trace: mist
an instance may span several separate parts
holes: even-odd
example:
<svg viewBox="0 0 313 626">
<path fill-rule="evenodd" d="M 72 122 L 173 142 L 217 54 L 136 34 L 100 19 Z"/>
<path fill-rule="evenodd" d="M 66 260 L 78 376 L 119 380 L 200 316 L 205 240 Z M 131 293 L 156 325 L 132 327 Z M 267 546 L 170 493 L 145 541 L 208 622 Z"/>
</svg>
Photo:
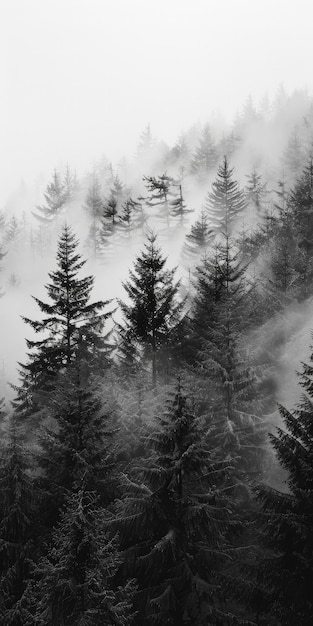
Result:
<svg viewBox="0 0 313 626">
<path fill-rule="evenodd" d="M 222 156 L 227 136 L 240 132 L 240 143 L 229 157 L 236 179 L 243 189 L 254 166 L 267 184 L 269 207 L 275 203 L 277 188 L 285 167 L 284 155 L 292 133 L 298 133 L 305 153 L 312 143 L 311 114 L 313 87 L 309 24 L 310 3 L 304 0 L 271 3 L 266 0 L 259 9 L 246 0 L 219 2 L 159 2 L 158 6 L 138 0 L 130 4 L 123 0 L 106 3 L 96 0 L 38 1 L 2 0 L 0 4 L 1 18 L 1 58 L 6 60 L 0 72 L 4 96 L 1 102 L 2 145 L 0 207 L 6 225 L 2 232 L 2 251 L 6 253 L 2 260 L 1 339 L 2 386 L 5 394 L 11 396 L 7 381 L 17 383 L 17 362 L 25 360 L 25 336 L 31 336 L 20 316 L 36 318 L 38 311 L 32 296 L 44 299 L 49 270 L 54 270 L 58 235 L 63 223 L 69 222 L 80 241 L 80 252 L 87 261 L 84 271 L 95 276 L 94 298 L 114 299 L 126 297 L 122 286 L 145 239 L 145 229 L 129 238 L 116 237 L 110 253 L 102 260 L 92 258 L 85 243 L 91 220 L 83 206 L 93 172 L 99 176 L 104 196 L 109 193 L 110 181 L 104 174 L 106 166 L 112 177 L 118 176 L 133 198 L 147 194 L 142 176 L 160 176 L 166 172 L 177 179 L 181 176 L 185 203 L 190 210 L 183 224 L 168 236 L 158 233 L 159 241 L 168 260 L 168 268 L 177 267 L 176 277 L 181 279 L 183 289 L 189 290 L 190 266 L 183 261 L 184 240 L 198 217 L 216 174 L 220 159 L 204 181 L 196 180 L 182 163 L 173 164 L 170 157 L 175 144 L 183 134 L 193 155 L 206 123 Z M 312 305 L 308 300 L 296 311 L 285 311 L 291 333 L 277 356 L 277 400 L 290 403 L 296 396 L 297 378 L 294 372 L 305 357 Z M 45 191 L 55 169 L 63 175 L 67 167 L 75 172 L 80 184 L 80 191 L 74 202 L 65 208 L 50 231 L 48 244 L 41 250 L 30 242 L 39 234 L 35 207 L 43 204 Z M 149 123 L 154 141 L 153 155 L 140 160 L 137 153 L 140 138 Z M 254 230 L 258 218 L 250 208 L 236 226 L 235 236 L 243 227 Z M 14 217 L 18 222 L 21 234 L 11 246 L 6 239 L 6 229 Z M 248 271 L 260 272 L 264 258 Z M 158 232 L 158 224 L 150 218 L 147 226 Z"/>
</svg>

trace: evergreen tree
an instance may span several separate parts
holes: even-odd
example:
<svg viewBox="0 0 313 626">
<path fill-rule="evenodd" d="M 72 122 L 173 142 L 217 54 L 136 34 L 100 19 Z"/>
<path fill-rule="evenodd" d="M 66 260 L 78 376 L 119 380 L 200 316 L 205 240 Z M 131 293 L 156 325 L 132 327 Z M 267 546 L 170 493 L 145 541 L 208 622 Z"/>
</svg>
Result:
<svg viewBox="0 0 313 626">
<path fill-rule="evenodd" d="M 44 501 L 44 515 L 49 526 L 57 518 L 59 510 L 64 501 L 65 494 L 70 492 L 83 481 L 86 489 L 97 492 L 103 504 L 108 505 L 115 497 L 116 481 L 113 477 L 112 470 L 117 468 L 114 463 L 115 446 L 116 418 L 108 400 L 104 402 L 102 398 L 104 388 L 100 389 L 100 383 L 91 379 L 83 345 L 76 361 L 57 376 L 56 388 L 46 401 L 50 425 L 43 428 L 40 437 L 40 451 L 38 459 L 39 466 L 42 470 L 42 488 L 45 494 Z"/>
<path fill-rule="evenodd" d="M 125 186 L 117 175 L 115 175 L 113 179 L 113 183 L 110 189 L 110 196 L 113 197 L 116 202 L 117 210 L 118 214 L 120 212 L 121 206 L 125 197 L 127 192 L 125 188 Z"/>
<path fill-rule="evenodd" d="M 313 225 L 313 157 L 310 156 L 308 163 L 304 168 L 302 173 L 289 195 L 289 205 L 292 211 L 296 228 L 300 237 L 299 245 L 308 253 L 312 254 L 313 245 L 312 241 Z"/>
<path fill-rule="evenodd" d="M 137 155 L 143 160 L 147 157 L 151 157 L 151 154 L 155 146 L 155 140 L 152 135 L 151 130 L 150 124 L 147 125 L 140 137 L 137 149 Z"/>
<path fill-rule="evenodd" d="M 228 608 L 224 612 L 222 597 L 229 601 L 223 576 L 223 567 L 230 556 L 229 536 L 236 523 L 232 516 L 232 502 L 223 487 L 227 482 L 228 471 L 231 464 L 220 458 L 212 440 L 212 450 L 208 449 L 205 434 L 199 421 L 192 412 L 190 404 L 183 394 L 179 383 L 176 391 L 170 399 L 165 414 L 159 417 L 157 428 L 146 440 L 151 456 L 137 468 L 136 475 L 125 476 L 125 497 L 120 505 L 119 524 L 121 547 L 125 553 L 125 563 L 119 577 L 136 576 L 138 583 L 138 591 L 135 604 L 138 614 L 136 623 L 144 626 L 150 624 L 166 624 L 178 626 L 182 624 L 212 625 L 238 623 Z"/>
<path fill-rule="evenodd" d="M 266 203 L 266 197 L 268 193 L 266 188 L 267 186 L 266 182 L 263 182 L 262 175 L 258 173 L 255 165 L 252 171 L 248 178 L 247 184 L 245 189 L 246 193 L 246 198 L 248 203 L 251 207 L 254 213 L 254 217 L 259 218 L 264 214 Z"/>
<path fill-rule="evenodd" d="M 180 171 L 183 173 L 187 168 L 189 164 L 190 158 L 190 149 L 187 142 L 186 136 L 182 133 L 179 137 L 176 143 L 170 152 L 169 157 L 169 161 L 180 168 Z"/>
<path fill-rule="evenodd" d="M 36 321 L 23 317 L 24 321 L 31 326 L 35 333 L 46 333 L 45 338 L 38 340 L 27 340 L 27 346 L 30 350 L 28 363 L 21 365 L 21 372 L 22 384 L 17 389 L 18 393 L 17 404 L 21 409 L 35 401 L 34 393 L 44 391 L 54 384 L 55 376 L 58 371 L 75 360 L 80 344 L 84 343 L 88 360 L 94 371 L 102 371 L 108 366 L 110 349 L 107 342 L 107 335 L 103 335 L 104 324 L 111 314 L 100 312 L 110 301 L 101 301 L 90 303 L 89 300 L 94 281 L 92 276 L 81 278 L 77 277 L 85 262 L 77 251 L 78 243 L 69 226 L 64 226 L 58 243 L 57 262 L 57 270 L 49 273 L 50 282 L 46 287 L 51 302 L 46 303 L 38 298 L 34 298 L 44 316 L 42 320 Z"/>
<path fill-rule="evenodd" d="M 87 193 L 85 200 L 84 207 L 91 216 L 94 222 L 101 217 L 103 213 L 103 206 L 104 202 L 102 193 L 102 189 L 97 176 L 95 172 L 94 172 L 91 183 L 88 188 Z"/>
<path fill-rule="evenodd" d="M 187 262 L 192 261 L 190 262 L 198 261 L 201 256 L 205 255 L 211 246 L 214 238 L 214 234 L 212 228 L 210 228 L 208 217 L 206 212 L 203 207 L 199 216 L 195 223 L 191 227 L 190 233 L 187 234 L 183 249 L 183 257 Z"/>
<path fill-rule="evenodd" d="M 200 392 L 206 405 L 215 417 L 223 434 L 223 447 L 226 454 L 239 457 L 237 467 L 258 471 L 257 461 L 262 462 L 262 453 L 257 451 L 257 445 L 262 442 L 263 426 L 259 412 L 261 408 L 257 388 L 257 380 L 262 378 L 252 364 L 243 345 L 243 331 L 249 324 L 249 296 L 245 278 L 246 267 L 242 263 L 229 238 L 225 237 L 224 243 L 217 246 L 214 255 L 204 259 L 197 269 L 194 307 L 191 313 L 193 352 L 199 378 Z"/>
<path fill-rule="evenodd" d="M 174 182 L 173 178 L 172 178 L 165 173 L 161 176 L 156 177 L 152 176 L 144 176 L 143 180 L 146 182 L 146 186 L 149 192 L 149 196 L 146 199 L 147 206 L 153 209 L 157 209 L 156 215 L 167 220 L 166 221 L 167 227 L 169 227 L 169 197 L 173 195 L 172 186 Z"/>
<path fill-rule="evenodd" d="M 21 437 L 12 418 L 10 419 L 8 432 L 1 445 L 0 476 L 0 623 L 12 626 L 24 626 L 28 621 L 29 613 L 25 593 L 29 576 L 30 564 L 38 550 L 38 504 L 36 500 L 33 481 L 29 472 L 32 468 L 30 458 L 21 442 Z"/>
<path fill-rule="evenodd" d="M 272 310 L 272 312 L 283 308 L 291 302 L 297 300 L 301 293 L 302 281 L 300 273 L 297 269 L 299 266 L 299 251 L 296 234 L 290 219 L 286 219 L 281 225 L 276 235 L 273 239 L 269 249 L 270 255 L 267 271 L 267 281 L 268 297 L 270 301 L 268 311 Z"/>
<path fill-rule="evenodd" d="M 131 623 L 133 615 L 131 610 L 134 585 L 127 582 L 124 588 L 113 588 L 113 578 L 120 561 L 116 546 L 117 542 L 108 529 L 108 514 L 99 506 L 96 496 L 82 485 L 69 495 L 61 518 L 52 536 L 52 541 L 46 556 L 41 559 L 34 571 L 34 576 L 37 581 L 29 591 L 29 602 L 32 607 L 35 623 L 41 626 L 84 626 L 100 626 L 107 625 L 126 626 Z"/>
<path fill-rule="evenodd" d="M 164 270 L 166 259 L 162 256 L 160 248 L 156 244 L 156 237 L 152 232 L 148 237 L 148 242 L 145 246 L 145 251 L 135 260 L 134 271 L 130 271 L 130 280 L 123 284 L 131 303 L 119 302 L 125 323 L 119 326 L 120 338 L 120 350 L 123 354 L 141 348 L 143 361 L 148 361 L 151 366 L 153 386 L 156 384 L 157 374 L 168 370 L 171 358 L 178 347 L 174 344 L 179 342 L 180 332 L 182 324 L 182 313 L 184 302 L 177 302 L 179 283 L 173 283 L 175 270 Z"/>
<path fill-rule="evenodd" d="M 288 175 L 288 180 L 292 183 L 294 183 L 300 175 L 302 169 L 304 165 L 304 153 L 299 134 L 298 128 L 295 128 L 290 137 L 285 151 L 283 160 L 286 171 Z"/>
<path fill-rule="evenodd" d="M 63 179 L 64 195 L 64 199 L 66 203 L 71 203 L 76 197 L 79 191 L 80 187 L 75 171 L 74 174 L 70 169 L 67 164 Z"/>
<path fill-rule="evenodd" d="M 44 193 L 45 204 L 36 206 L 37 213 L 32 213 L 43 225 L 50 223 L 53 219 L 59 215 L 66 202 L 66 196 L 63 183 L 62 183 L 60 175 L 58 171 L 54 170 L 52 181 L 48 184 Z"/>
<path fill-rule="evenodd" d="M 246 202 L 244 192 L 239 187 L 238 182 L 233 179 L 233 168 L 230 167 L 227 157 L 225 156 L 222 165 L 219 166 L 216 178 L 212 185 L 212 190 L 208 193 L 204 204 L 204 208 L 207 212 L 210 224 L 217 233 L 223 233 L 229 236 L 238 219 L 246 208 Z"/>
<path fill-rule="evenodd" d="M 278 181 L 278 189 L 274 191 L 278 197 L 278 202 L 274 203 L 274 207 L 278 210 L 280 218 L 283 220 L 286 218 L 289 212 L 288 209 L 288 196 L 287 185 L 287 181 L 284 170 L 281 177 Z"/>
<path fill-rule="evenodd" d="M 291 411 L 280 405 L 280 413 L 285 429 L 278 428 L 276 434 L 271 434 L 270 439 L 280 463 L 287 473 L 287 489 L 282 492 L 265 485 L 259 485 L 256 490 L 263 512 L 261 523 L 264 549 L 271 550 L 261 562 L 259 575 L 261 582 L 269 594 L 278 624 L 293 626 L 299 625 L 310 626 L 312 619 L 313 573 L 312 553 L 313 547 L 313 514 L 312 507 L 313 467 L 312 463 L 313 447 L 313 356 L 311 355 L 309 363 L 304 363 L 299 382 L 303 390 L 303 395 L 295 410 Z"/>
<path fill-rule="evenodd" d="M 106 202 L 104 203 L 102 217 L 103 215 L 103 223 L 113 229 L 115 228 L 117 223 L 118 207 L 118 203 L 116 198 L 112 194 Z"/>
<path fill-rule="evenodd" d="M 13 216 L 9 219 L 4 235 L 3 243 L 8 249 L 12 249 L 16 251 L 20 250 L 23 245 L 24 241 L 23 232 L 22 228 L 15 216 Z"/>
<path fill-rule="evenodd" d="M 6 226 L 6 217 L 4 211 L 1 210 L 0 213 L 0 232 L 3 232 L 5 230 Z"/>
<path fill-rule="evenodd" d="M 122 212 L 119 218 L 120 220 L 120 225 L 124 231 L 126 231 L 129 236 L 132 231 L 136 229 L 141 229 L 141 232 L 146 224 L 147 219 L 143 209 L 142 204 L 139 199 L 135 200 L 129 197 L 122 206 Z"/>
<path fill-rule="evenodd" d="M 297 268 L 301 276 L 303 284 L 302 297 L 305 297 L 313 292 L 311 287 L 313 271 L 313 175 L 313 160 L 311 156 L 307 165 L 304 169 L 302 174 L 291 191 L 290 191 L 288 204 L 291 212 L 294 226 L 297 236 L 299 249 L 301 253 L 299 256 L 299 262 Z"/>
<path fill-rule="evenodd" d="M 216 145 L 212 137 L 209 125 L 206 125 L 203 130 L 191 162 L 191 172 L 196 175 L 201 180 L 205 180 L 208 175 L 217 164 L 217 160 L 218 158 Z"/>
<path fill-rule="evenodd" d="M 186 215 L 192 211 L 191 209 L 187 209 L 183 196 L 182 191 L 182 187 L 181 183 L 173 182 L 173 185 L 178 189 L 178 193 L 170 202 L 170 215 L 174 217 L 179 219 L 180 226 L 184 226 L 184 220 Z"/>
</svg>

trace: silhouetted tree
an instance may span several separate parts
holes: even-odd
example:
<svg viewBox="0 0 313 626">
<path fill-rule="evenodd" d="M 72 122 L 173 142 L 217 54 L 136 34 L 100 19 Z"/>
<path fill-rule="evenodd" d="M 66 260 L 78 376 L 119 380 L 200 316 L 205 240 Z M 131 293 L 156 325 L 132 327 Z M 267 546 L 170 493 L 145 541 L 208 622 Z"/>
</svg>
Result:
<svg viewBox="0 0 313 626">
<path fill-rule="evenodd" d="M 164 270 L 166 258 L 162 256 L 160 248 L 156 244 L 156 238 L 155 234 L 149 234 L 145 250 L 136 260 L 134 267 L 134 271 L 130 271 L 130 280 L 123 284 L 129 298 L 130 304 L 119 301 L 124 320 L 119 328 L 120 336 L 120 350 L 123 354 L 141 348 L 143 360 L 151 363 L 153 385 L 156 385 L 157 373 L 168 369 L 172 353 L 179 348 L 174 343 L 179 341 L 179 333 L 183 317 L 182 313 L 184 302 L 177 302 L 179 283 L 173 283 L 175 270 Z"/>
<path fill-rule="evenodd" d="M 117 549 L 117 541 L 108 530 L 108 513 L 98 505 L 96 496 L 82 485 L 69 494 L 62 516 L 52 535 L 52 540 L 46 556 L 40 560 L 33 573 L 35 580 L 29 592 L 29 603 L 32 609 L 34 622 L 42 626 L 80 625 L 96 626 L 113 624 L 117 626 L 126 626 L 131 623 L 133 615 L 131 609 L 134 586 L 131 582 L 120 588 L 114 587 L 113 580 L 115 572 L 120 562 L 120 558 Z"/>
<path fill-rule="evenodd" d="M 30 473 L 33 468 L 30 457 L 22 443 L 13 419 L 11 417 L 7 435 L 3 438 L 0 451 L 1 455 L 0 464 L 0 623 L 15 626 L 23 626 L 28 623 L 29 612 L 25 594 L 29 577 L 30 563 L 34 559 L 39 547 L 38 501 Z"/>
<path fill-rule="evenodd" d="M 166 412 L 159 417 L 156 429 L 147 439 L 147 445 L 150 453 L 148 459 L 138 464 L 134 474 L 124 478 L 125 496 L 119 506 L 119 526 L 121 546 L 125 554 L 124 566 L 120 571 L 120 578 L 134 576 L 138 579 L 138 592 L 135 604 L 138 614 L 135 624 L 168 624 L 177 626 L 183 624 L 233 624 L 235 619 L 229 609 L 223 610 L 222 596 L 229 599 L 230 595 L 223 584 L 223 567 L 230 556 L 229 536 L 236 525 L 231 498 L 223 489 L 232 463 L 221 459 L 212 439 L 210 449 L 201 422 L 196 418 L 179 384 L 169 399 Z"/>
<path fill-rule="evenodd" d="M 280 405 L 280 413 L 285 429 L 277 428 L 276 434 L 271 434 L 270 439 L 282 466 L 287 472 L 287 490 L 278 491 L 266 485 L 257 486 L 256 491 L 263 510 L 261 521 L 264 548 L 271 551 L 261 561 L 259 574 L 260 580 L 269 594 L 277 623 L 292 626 L 299 624 L 309 626 L 312 619 L 313 567 L 312 561 L 313 539 L 313 511 L 312 507 L 313 469 L 312 463 L 313 445 L 313 371 L 311 354 L 309 363 L 304 363 L 300 377 L 299 383 L 303 390 L 303 395 L 295 410 L 291 411 Z"/>
<path fill-rule="evenodd" d="M 93 287 L 94 278 L 90 276 L 79 278 L 79 273 L 86 261 L 82 259 L 77 250 L 79 244 L 69 226 L 64 226 L 58 243 L 57 262 L 57 270 L 49 273 L 50 282 L 46 287 L 50 300 L 48 304 L 37 298 L 33 298 L 44 315 L 42 320 L 36 321 L 23 317 L 24 321 L 31 326 L 35 333 L 46 333 L 45 337 L 39 340 L 27 340 L 27 346 L 30 351 L 28 363 L 21 365 L 21 374 L 22 384 L 17 388 L 18 394 L 16 404 L 21 410 L 25 403 L 30 406 L 34 400 L 34 392 L 42 392 L 54 384 L 56 373 L 74 361 L 82 341 L 86 351 L 86 357 L 94 371 L 102 371 L 108 366 L 110 350 L 107 342 L 108 336 L 103 334 L 104 325 L 111 313 L 101 313 L 102 309 L 110 303 L 107 301 L 89 302 L 90 294 Z"/>
</svg>

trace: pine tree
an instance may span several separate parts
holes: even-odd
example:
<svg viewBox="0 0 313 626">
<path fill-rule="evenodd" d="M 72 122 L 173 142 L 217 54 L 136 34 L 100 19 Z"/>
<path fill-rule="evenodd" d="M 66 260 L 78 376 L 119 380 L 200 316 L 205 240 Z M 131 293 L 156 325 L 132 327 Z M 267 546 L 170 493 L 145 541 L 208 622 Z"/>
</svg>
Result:
<svg viewBox="0 0 313 626">
<path fill-rule="evenodd" d="M 4 235 L 3 242 L 6 248 L 16 250 L 14 251 L 20 250 L 23 245 L 24 241 L 23 232 L 21 225 L 15 216 L 13 216 L 9 219 Z"/>
<path fill-rule="evenodd" d="M 24 626 L 27 622 L 29 615 L 25 594 L 30 570 L 30 564 L 38 550 L 38 507 L 34 487 L 34 482 L 29 473 L 32 468 L 30 456 L 22 442 L 13 418 L 11 416 L 7 434 L 1 445 L 0 476 L 0 623 L 12 626 Z"/>
<path fill-rule="evenodd" d="M 125 186 L 117 175 L 115 175 L 113 179 L 113 183 L 110 189 L 110 196 L 114 198 L 116 202 L 117 210 L 118 214 L 120 212 L 121 206 L 125 197 L 127 193 Z"/>
<path fill-rule="evenodd" d="M 85 200 L 84 207 L 91 216 L 94 221 L 98 219 L 102 216 L 103 212 L 103 207 L 104 199 L 103 201 L 102 189 L 98 177 L 94 171 L 91 183 L 88 188 L 87 193 Z"/>
<path fill-rule="evenodd" d="M 309 161 L 302 174 L 290 192 L 288 201 L 298 242 L 299 249 L 302 254 L 299 257 L 299 263 L 296 269 L 298 270 L 301 276 L 303 284 L 302 297 L 312 294 L 311 282 L 312 284 L 313 260 L 313 165 L 313 159 L 311 155 Z"/>
<path fill-rule="evenodd" d="M 34 623 L 40 626 L 84 626 L 100 626 L 107 625 L 126 626 L 131 623 L 133 615 L 131 610 L 134 583 L 127 583 L 124 587 L 114 588 L 113 579 L 120 560 L 117 550 L 117 541 L 108 530 L 108 513 L 98 505 L 96 495 L 82 487 L 74 490 L 68 497 L 62 516 L 52 536 L 52 541 L 46 556 L 40 560 L 34 571 L 35 582 L 29 592 L 29 603 L 32 607 Z"/>
<path fill-rule="evenodd" d="M 6 217 L 4 211 L 1 210 L 0 213 L 0 232 L 3 232 L 5 230 L 6 226 Z"/>
<path fill-rule="evenodd" d="M 142 206 L 142 202 L 139 201 L 139 199 L 135 200 L 129 197 L 122 206 L 122 211 L 119 217 L 120 223 L 120 227 L 127 233 L 128 237 L 132 231 L 140 228 L 142 232 L 145 225 L 146 225 L 147 219 Z"/>
<path fill-rule="evenodd" d="M 269 249 L 270 255 L 267 269 L 267 281 L 268 297 L 270 301 L 269 311 L 281 310 L 287 305 L 296 300 L 300 297 L 302 285 L 302 281 L 300 273 L 297 269 L 299 266 L 300 257 L 296 234 L 290 219 L 285 219 L 282 223 L 276 235 L 273 239 Z"/>
<path fill-rule="evenodd" d="M 259 577 L 270 596 L 277 623 L 292 626 L 299 625 L 310 626 L 312 619 L 313 567 L 312 561 L 313 539 L 312 505 L 313 469 L 312 461 L 313 449 L 313 355 L 311 355 L 309 363 L 304 363 L 300 376 L 299 383 L 303 390 L 303 395 L 295 410 L 291 411 L 280 405 L 280 413 L 285 429 L 277 428 L 276 434 L 271 434 L 270 439 L 280 463 L 287 473 L 287 490 L 278 491 L 266 485 L 255 487 L 258 498 L 262 505 L 263 513 L 260 520 L 264 549 L 270 550 L 267 557 L 261 560 Z"/>
<path fill-rule="evenodd" d="M 33 214 L 39 222 L 45 225 L 54 220 L 60 213 L 66 202 L 66 197 L 63 184 L 59 172 L 54 170 L 52 181 L 48 184 L 44 193 L 45 204 L 36 206 L 37 213 L 33 213 Z"/>
<path fill-rule="evenodd" d="M 137 149 L 137 156 L 141 158 L 144 162 L 147 158 L 151 158 L 151 155 L 155 146 L 155 140 L 152 135 L 151 130 L 150 124 L 147 124 L 146 128 L 141 135 L 140 138 Z"/>
<path fill-rule="evenodd" d="M 185 217 L 188 213 L 192 212 L 192 209 L 187 209 L 183 196 L 182 191 L 182 187 L 181 183 L 172 182 L 174 186 L 178 189 L 178 193 L 170 202 L 170 215 L 179 220 L 179 225 L 183 227 Z"/>
<path fill-rule="evenodd" d="M 187 170 L 189 164 L 190 158 L 190 149 L 187 142 L 186 136 L 182 133 L 179 137 L 176 143 L 170 152 L 169 157 L 169 161 L 180 168 L 181 171 Z"/>
<path fill-rule="evenodd" d="M 209 224 L 209 222 L 206 211 L 202 208 L 199 216 L 195 223 L 191 227 L 190 233 L 187 234 L 183 249 L 183 258 L 188 262 L 194 263 L 198 261 L 201 256 L 205 255 L 212 245 L 214 237 L 213 231 Z"/>
<path fill-rule="evenodd" d="M 200 422 L 193 413 L 179 383 L 169 400 L 166 412 L 159 417 L 157 428 L 146 440 L 151 455 L 137 467 L 135 475 L 125 476 L 125 498 L 121 501 L 119 509 L 119 526 L 121 546 L 125 554 L 124 566 L 119 577 L 136 576 L 139 584 L 135 607 L 138 611 L 137 624 L 166 624 L 178 626 L 182 624 L 213 625 L 235 623 L 235 618 L 227 608 L 224 612 L 222 603 L 223 591 L 226 602 L 229 598 L 223 578 L 223 568 L 230 555 L 229 537 L 236 524 L 235 519 L 231 521 L 232 501 L 222 487 L 226 484 L 231 463 L 221 459 L 212 440 L 210 450 Z"/>
<path fill-rule="evenodd" d="M 278 181 L 278 189 L 274 191 L 278 197 L 278 201 L 274 205 L 275 209 L 277 209 L 280 217 L 283 221 L 287 217 L 289 212 L 288 207 L 288 198 L 287 181 L 284 170 L 281 177 Z"/>
<path fill-rule="evenodd" d="M 42 392 L 54 385 L 55 376 L 58 371 L 74 361 L 81 343 L 85 344 L 88 360 L 94 371 L 102 371 L 108 366 L 110 349 L 107 342 L 107 335 L 103 335 L 104 324 L 111 314 L 100 312 L 110 301 L 89 302 L 90 294 L 93 287 L 94 278 L 90 276 L 79 278 L 79 273 L 86 261 L 82 260 L 77 250 L 79 244 L 69 226 L 64 226 L 58 243 L 57 262 L 57 270 L 49 273 L 50 282 L 46 287 L 51 302 L 46 303 L 34 296 L 35 301 L 44 315 L 43 320 L 35 321 L 23 317 L 24 321 L 31 326 L 35 333 L 46 333 L 45 338 L 38 340 L 27 340 L 27 346 L 30 351 L 28 363 L 21 365 L 21 372 L 22 384 L 17 389 L 18 393 L 17 404 L 20 408 L 35 401 L 34 393 Z"/>
<path fill-rule="evenodd" d="M 304 153 L 299 134 L 298 128 L 296 127 L 289 138 L 286 150 L 285 151 L 283 160 L 284 162 L 284 166 L 288 175 L 288 180 L 293 184 L 301 174 L 301 171 L 304 165 Z"/>
<path fill-rule="evenodd" d="M 116 417 L 113 410 L 113 402 L 101 399 L 105 389 L 104 383 L 100 389 L 99 381 L 92 379 L 83 345 L 75 363 L 71 364 L 65 371 L 58 374 L 56 381 L 56 389 L 46 399 L 50 425 L 42 428 L 39 442 L 40 448 L 38 463 L 42 471 L 42 488 L 44 492 L 44 515 L 49 526 L 54 522 L 64 501 L 65 494 L 71 491 L 83 481 L 86 489 L 97 492 L 103 504 L 108 505 L 115 497 L 117 474 L 114 459 L 115 449 Z M 112 477 L 114 468 L 116 477 Z"/>
<path fill-rule="evenodd" d="M 175 270 L 164 270 L 166 258 L 162 256 L 160 248 L 156 245 L 156 235 L 150 233 L 144 250 L 136 260 L 133 271 L 130 271 L 130 280 L 123 284 L 130 301 L 129 304 L 119 301 L 124 320 L 119 328 L 120 336 L 120 349 L 122 354 L 133 350 L 137 351 L 139 347 L 142 352 L 143 362 L 147 361 L 151 367 L 153 385 L 155 386 L 157 379 L 157 374 L 168 370 L 171 358 L 176 349 L 175 342 L 179 343 L 180 331 L 182 323 L 184 302 L 177 302 L 179 282 L 173 283 Z"/>
<path fill-rule="evenodd" d="M 149 190 L 149 195 L 146 199 L 146 205 L 153 209 L 157 208 L 156 215 L 166 220 L 167 227 L 169 227 L 169 215 L 170 211 L 169 206 L 169 198 L 173 195 L 172 186 L 174 182 L 173 178 L 164 173 L 163 175 L 157 177 L 151 176 L 144 176 L 143 179 L 145 181 L 148 192 Z"/>
<path fill-rule="evenodd" d="M 197 368 L 199 391 L 210 413 L 214 415 L 224 435 L 223 446 L 226 454 L 238 455 L 238 467 L 258 471 L 257 462 L 262 463 L 262 453 L 257 451 L 257 445 L 263 441 L 263 425 L 259 412 L 261 408 L 256 384 L 258 379 L 263 380 L 259 372 L 254 368 L 243 345 L 243 331 L 249 326 L 249 297 L 245 277 L 246 268 L 242 264 L 230 238 L 226 237 L 224 243 L 217 246 L 214 255 L 204 259 L 197 269 L 194 305 L 191 315 L 192 323 L 192 336 L 194 362 Z"/>
<path fill-rule="evenodd" d="M 208 215 L 210 226 L 218 233 L 223 233 L 228 236 L 231 235 L 232 230 L 242 213 L 246 208 L 246 202 L 244 192 L 239 187 L 238 182 L 233 179 L 233 168 L 230 167 L 227 157 L 225 156 L 222 165 L 219 166 L 216 178 L 212 185 L 212 190 L 208 193 L 204 204 L 204 208 Z"/>
<path fill-rule="evenodd" d="M 112 194 L 106 202 L 104 203 L 102 216 L 103 216 L 103 224 L 110 227 L 111 229 L 115 229 L 117 223 L 118 207 L 118 203 L 116 198 Z"/>
<path fill-rule="evenodd" d="M 75 199 L 80 189 L 80 187 L 75 171 L 74 173 L 70 170 L 69 165 L 67 165 L 63 179 L 64 197 L 65 203 L 71 204 Z"/>
<path fill-rule="evenodd" d="M 191 162 L 191 172 L 197 176 L 201 180 L 205 180 L 210 172 L 214 169 L 217 164 L 217 160 L 218 158 L 216 145 L 212 137 L 209 125 L 206 125 L 203 130 Z"/>
<path fill-rule="evenodd" d="M 247 178 L 248 178 L 247 184 L 245 189 L 246 193 L 246 198 L 248 203 L 251 207 L 253 211 L 254 217 L 259 218 L 264 214 L 266 203 L 266 197 L 268 193 L 266 188 L 267 186 L 266 182 L 263 182 L 262 175 L 258 173 L 255 165 L 251 173 Z"/>
</svg>

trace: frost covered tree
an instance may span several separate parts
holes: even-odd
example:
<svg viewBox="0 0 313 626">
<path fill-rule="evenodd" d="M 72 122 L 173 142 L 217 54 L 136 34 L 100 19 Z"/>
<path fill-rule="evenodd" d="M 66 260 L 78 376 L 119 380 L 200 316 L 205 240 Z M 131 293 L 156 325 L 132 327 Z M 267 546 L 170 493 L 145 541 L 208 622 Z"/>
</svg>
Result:
<svg viewBox="0 0 313 626">
<path fill-rule="evenodd" d="M 65 496 L 83 481 L 86 489 L 97 492 L 102 504 L 108 505 L 116 496 L 115 489 L 117 474 L 113 477 L 112 470 L 115 466 L 114 457 L 116 444 L 115 439 L 117 424 L 112 402 L 102 396 L 108 390 L 103 381 L 100 389 L 100 382 L 92 378 L 83 348 L 77 360 L 64 371 L 58 374 L 56 381 L 56 387 L 46 400 L 49 425 L 42 427 L 39 442 L 38 464 L 42 472 L 41 484 L 44 495 L 44 515 L 49 526 L 56 519 Z"/>
<path fill-rule="evenodd" d="M 80 624 L 86 626 L 100 626 L 106 625 L 125 626 L 131 623 L 133 615 L 132 608 L 132 600 L 134 589 L 133 583 L 126 583 L 124 587 L 114 587 L 114 574 L 120 562 L 120 557 L 117 550 L 117 539 L 113 537 L 108 528 L 109 514 L 100 507 L 95 494 L 85 489 L 83 485 L 69 494 L 60 520 L 52 534 L 52 538 L 47 553 L 38 563 L 34 569 L 33 576 L 34 580 L 28 592 L 28 600 L 34 622 L 40 626 L 72 626 Z"/>
<path fill-rule="evenodd" d="M 125 496 L 119 505 L 119 529 L 121 548 L 124 552 L 124 566 L 120 569 L 118 581 L 131 576 L 136 576 L 139 585 L 134 606 L 138 613 L 135 623 L 139 625 L 158 624 L 179 625 L 183 624 L 212 625 L 235 623 L 229 608 L 225 609 L 222 598 L 229 601 L 230 595 L 223 583 L 223 568 L 231 553 L 230 537 L 236 525 L 231 498 L 223 488 L 226 484 L 231 463 L 220 456 L 215 441 L 211 440 L 211 449 L 200 421 L 193 415 L 189 400 L 183 395 L 180 382 L 168 400 L 166 412 L 158 417 L 155 429 L 147 439 L 149 457 L 137 465 L 133 473 L 124 478 Z"/>
<path fill-rule="evenodd" d="M 32 467 L 31 457 L 27 452 L 17 428 L 14 422 L 14 418 L 10 418 L 7 434 L 3 437 L 0 450 L 1 457 L 0 462 L 0 623 L 15 626 L 24 626 L 28 621 L 29 615 L 28 604 L 26 600 L 26 591 L 30 568 L 30 563 L 38 551 L 39 544 L 38 503 L 33 479 L 30 474 Z"/>
</svg>

